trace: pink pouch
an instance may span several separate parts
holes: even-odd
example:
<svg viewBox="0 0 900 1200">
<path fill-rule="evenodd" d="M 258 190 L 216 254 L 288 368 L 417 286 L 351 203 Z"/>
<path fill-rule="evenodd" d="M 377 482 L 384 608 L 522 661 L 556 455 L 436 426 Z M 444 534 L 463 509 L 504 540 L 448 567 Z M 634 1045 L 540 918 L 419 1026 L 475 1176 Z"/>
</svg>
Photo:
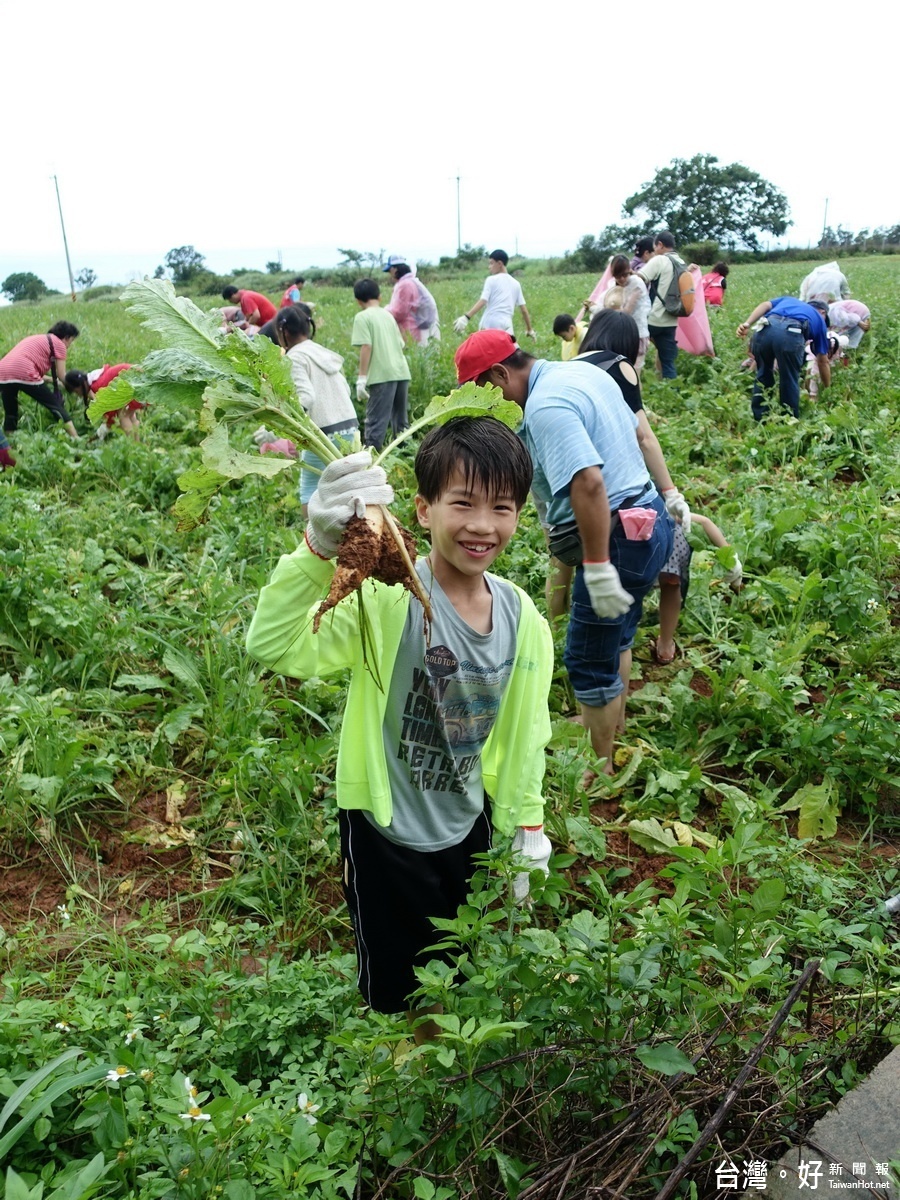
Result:
<svg viewBox="0 0 900 1200">
<path fill-rule="evenodd" d="M 651 538 L 657 517 L 657 510 L 645 508 L 631 508 L 629 509 L 620 509 L 618 513 L 627 540 L 635 541 L 640 540 L 647 540 Z"/>
</svg>

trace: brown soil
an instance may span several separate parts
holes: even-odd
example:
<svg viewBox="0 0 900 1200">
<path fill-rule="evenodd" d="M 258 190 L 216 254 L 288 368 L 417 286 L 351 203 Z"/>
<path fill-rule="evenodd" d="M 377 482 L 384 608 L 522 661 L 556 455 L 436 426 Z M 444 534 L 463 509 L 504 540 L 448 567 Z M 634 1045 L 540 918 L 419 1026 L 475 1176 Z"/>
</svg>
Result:
<svg viewBox="0 0 900 1200">
<path fill-rule="evenodd" d="M 209 851 L 195 843 L 189 821 L 197 811 L 197 802 L 185 797 L 173 810 L 172 799 L 157 791 L 137 799 L 124 817 L 104 822 L 99 816 L 85 821 L 80 839 L 69 831 L 64 840 L 56 837 L 50 829 L 38 830 L 35 840 L 17 839 L 0 854 L 0 923 L 8 930 L 39 919 L 62 920 L 56 910 L 76 886 L 80 903 L 91 903 L 116 928 L 132 919 L 146 901 L 173 905 L 180 920 L 199 907 L 196 902 L 185 904 L 184 898 L 212 888 L 229 874 L 229 846 Z"/>
</svg>

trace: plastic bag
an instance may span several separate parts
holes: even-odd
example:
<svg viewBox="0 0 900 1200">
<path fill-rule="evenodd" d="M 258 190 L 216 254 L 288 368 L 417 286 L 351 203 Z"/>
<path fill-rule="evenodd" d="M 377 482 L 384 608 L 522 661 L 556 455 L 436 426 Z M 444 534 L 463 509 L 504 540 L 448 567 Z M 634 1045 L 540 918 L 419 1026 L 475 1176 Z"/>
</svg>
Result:
<svg viewBox="0 0 900 1200">
<path fill-rule="evenodd" d="M 700 269 L 695 267 L 690 273 L 695 288 L 695 300 L 694 309 L 691 315 L 677 319 L 676 341 L 679 348 L 690 354 L 714 357 L 714 350 L 707 309 L 705 304 Z"/>
</svg>

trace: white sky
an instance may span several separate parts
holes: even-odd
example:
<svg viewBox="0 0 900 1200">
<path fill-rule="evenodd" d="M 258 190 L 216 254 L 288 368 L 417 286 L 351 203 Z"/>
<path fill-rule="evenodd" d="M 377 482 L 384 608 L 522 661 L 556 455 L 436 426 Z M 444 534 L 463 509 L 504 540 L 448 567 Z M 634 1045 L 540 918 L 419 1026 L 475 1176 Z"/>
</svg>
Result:
<svg viewBox="0 0 900 1200">
<path fill-rule="evenodd" d="M 2 70 L 4 186 L 0 190 L 0 276 L 28 269 L 63 291 L 67 282 L 52 175 L 59 179 L 73 268 L 92 267 L 104 283 L 151 272 L 171 247 L 193 243 L 213 270 L 262 266 L 281 252 L 286 269 L 336 263 L 338 246 L 431 259 L 456 250 L 456 173 L 461 173 L 462 241 L 533 255 L 559 254 L 621 216 L 621 202 L 673 158 L 705 152 L 747 165 L 784 191 L 791 206 L 791 244 L 816 243 L 828 197 L 828 224 L 856 229 L 900 222 L 893 151 L 898 23 L 894 6 L 877 5 L 862 25 L 845 3 L 736 4 L 731 1 L 551 4 L 508 0 L 339 0 L 248 3 L 157 0 L 138 5 L 104 0 L 47 0 L 42 5 L 4 5 Z M 679 63 L 688 83 L 672 82 Z"/>
</svg>

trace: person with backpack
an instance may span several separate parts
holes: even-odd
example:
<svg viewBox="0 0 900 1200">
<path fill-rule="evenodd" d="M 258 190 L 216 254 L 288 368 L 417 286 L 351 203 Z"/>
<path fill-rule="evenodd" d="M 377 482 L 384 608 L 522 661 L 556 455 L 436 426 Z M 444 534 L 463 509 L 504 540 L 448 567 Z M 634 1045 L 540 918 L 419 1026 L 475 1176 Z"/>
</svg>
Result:
<svg viewBox="0 0 900 1200">
<path fill-rule="evenodd" d="M 674 237 L 667 230 L 656 234 L 654 245 L 654 256 L 636 272 L 650 290 L 652 303 L 648 321 L 649 337 L 657 352 L 657 371 L 665 379 L 677 379 L 676 363 L 678 350 L 676 339 L 678 318 L 692 314 L 694 305 L 694 286 L 687 265 L 675 251 Z"/>
<path fill-rule="evenodd" d="M 392 314 L 405 338 L 424 347 L 430 339 L 440 340 L 440 330 L 436 304 L 432 295 L 417 277 L 402 255 L 390 255 L 382 272 L 389 274 L 394 284 L 390 303 L 386 307 L 386 311 Z"/>
</svg>

